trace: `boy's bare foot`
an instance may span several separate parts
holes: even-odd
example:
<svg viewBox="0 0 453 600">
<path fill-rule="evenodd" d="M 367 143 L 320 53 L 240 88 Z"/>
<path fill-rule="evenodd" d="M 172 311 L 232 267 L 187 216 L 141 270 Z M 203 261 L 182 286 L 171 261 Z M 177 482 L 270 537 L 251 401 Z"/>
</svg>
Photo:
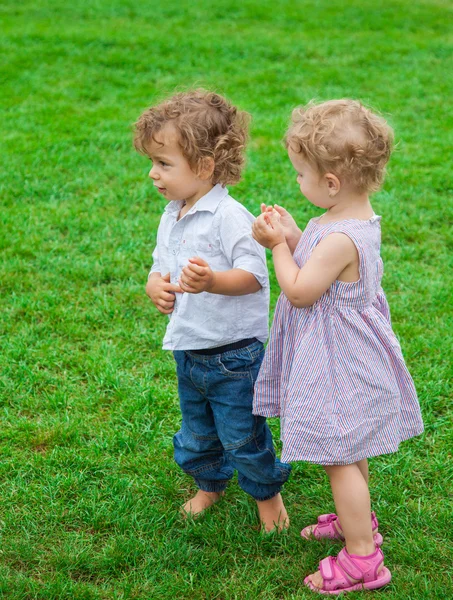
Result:
<svg viewBox="0 0 453 600">
<path fill-rule="evenodd" d="M 195 517 L 201 513 L 219 500 L 221 496 L 223 496 L 225 492 L 206 492 L 202 490 L 198 490 L 197 494 L 193 498 L 186 502 L 182 508 L 183 513 L 190 516 Z"/>
<path fill-rule="evenodd" d="M 289 520 L 287 512 L 282 499 L 281 494 L 278 494 L 269 500 L 261 501 L 257 501 L 258 510 L 259 512 L 260 520 L 264 527 L 266 532 L 270 532 L 275 530 L 279 532 L 289 527 Z"/>
</svg>

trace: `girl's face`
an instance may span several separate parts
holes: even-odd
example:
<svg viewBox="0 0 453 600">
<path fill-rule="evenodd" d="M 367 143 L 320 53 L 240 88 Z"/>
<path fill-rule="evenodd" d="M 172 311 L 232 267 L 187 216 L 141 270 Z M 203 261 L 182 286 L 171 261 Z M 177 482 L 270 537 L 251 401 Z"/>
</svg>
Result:
<svg viewBox="0 0 453 600">
<path fill-rule="evenodd" d="M 301 192 L 309 202 L 318 207 L 328 209 L 332 207 L 335 203 L 333 198 L 329 194 L 329 179 L 322 175 L 307 162 L 303 158 L 300 154 L 295 153 L 290 147 L 288 151 L 289 158 L 293 166 L 297 173 L 297 183 L 299 184 Z"/>
</svg>

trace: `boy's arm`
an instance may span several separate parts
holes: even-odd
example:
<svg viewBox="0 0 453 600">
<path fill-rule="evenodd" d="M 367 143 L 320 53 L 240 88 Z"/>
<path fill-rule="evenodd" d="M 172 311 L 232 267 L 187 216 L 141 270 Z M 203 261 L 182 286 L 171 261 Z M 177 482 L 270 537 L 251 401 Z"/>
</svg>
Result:
<svg viewBox="0 0 453 600">
<path fill-rule="evenodd" d="M 194 257 L 182 271 L 180 282 L 182 290 L 191 293 L 199 293 L 203 291 L 221 295 L 234 296 L 240 296 L 254 293 L 268 286 L 268 276 L 266 260 L 264 249 L 252 238 L 251 229 L 254 218 L 246 209 L 237 203 L 230 205 L 222 212 L 218 231 L 222 252 L 228 259 L 232 268 L 225 271 L 212 271 L 209 264 L 200 257 Z"/>
<path fill-rule="evenodd" d="M 180 286 L 183 291 L 190 293 L 199 293 L 205 291 L 215 294 L 237 296 L 251 294 L 260 290 L 261 286 L 253 274 L 240 268 L 235 268 L 225 271 L 212 271 L 208 263 L 199 257 L 189 258 L 189 265 L 182 270 L 180 281 Z"/>
<path fill-rule="evenodd" d="M 178 286 L 170 283 L 170 273 L 163 276 L 158 272 L 155 271 L 150 273 L 146 287 L 146 293 L 159 311 L 164 314 L 169 314 L 174 311 L 175 293 L 182 292 L 181 288 Z"/>
<path fill-rule="evenodd" d="M 157 309 L 164 314 L 169 314 L 173 312 L 175 300 L 175 293 L 183 291 L 179 288 L 180 287 L 170 283 L 170 273 L 168 273 L 164 276 L 161 275 L 161 266 L 159 260 L 157 245 L 153 252 L 153 264 L 148 279 L 145 290 L 147 294 Z"/>
</svg>

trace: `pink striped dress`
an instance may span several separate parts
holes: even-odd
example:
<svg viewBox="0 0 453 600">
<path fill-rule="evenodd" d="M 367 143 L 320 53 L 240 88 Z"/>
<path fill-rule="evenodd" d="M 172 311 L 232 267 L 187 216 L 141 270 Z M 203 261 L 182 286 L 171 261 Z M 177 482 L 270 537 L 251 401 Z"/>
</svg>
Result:
<svg viewBox="0 0 453 600">
<path fill-rule="evenodd" d="M 294 253 L 295 262 L 302 267 L 314 249 L 324 237 L 335 232 L 347 234 L 358 250 L 360 279 L 355 282 L 335 281 L 313 306 L 302 308 L 295 308 L 282 292 L 277 304 L 268 346 L 255 387 L 254 414 L 268 417 L 281 416 L 282 461 L 302 460 L 324 465 L 345 465 L 366 458 L 396 451 L 400 442 L 421 433 L 423 426 L 418 400 L 412 379 L 405 365 L 400 346 L 391 328 L 389 308 L 381 284 L 383 265 L 380 255 L 380 217 L 375 216 L 367 221 L 353 219 L 321 224 L 318 217 L 309 221 Z"/>
</svg>

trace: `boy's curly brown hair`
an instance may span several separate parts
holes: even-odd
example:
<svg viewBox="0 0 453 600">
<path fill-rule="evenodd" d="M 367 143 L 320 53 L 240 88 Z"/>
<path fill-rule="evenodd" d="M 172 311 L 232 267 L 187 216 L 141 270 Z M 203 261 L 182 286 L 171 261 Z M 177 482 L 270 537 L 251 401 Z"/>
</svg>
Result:
<svg viewBox="0 0 453 600">
<path fill-rule="evenodd" d="M 330 172 L 349 183 L 360 193 L 377 191 L 382 184 L 385 176 L 385 166 L 389 159 L 393 146 L 394 133 L 392 129 L 383 118 L 364 106 L 361 102 L 348 99 L 341 99 L 317 103 L 312 101 L 304 107 L 296 108 L 292 114 L 292 121 L 285 137 L 286 149 L 291 148 L 293 152 L 302 154 L 305 160 L 313 166 L 321 175 Z"/>
<path fill-rule="evenodd" d="M 197 173 L 201 167 L 203 159 L 208 157 L 213 159 L 215 165 L 212 180 L 213 185 L 219 183 L 223 185 L 238 183 L 245 160 L 243 155 L 248 137 L 249 114 L 239 110 L 219 94 L 201 89 L 196 90 L 178 93 L 161 103 L 146 110 L 135 123 L 134 146 L 140 152 L 147 155 L 150 142 L 154 140 L 154 135 L 168 123 L 172 123 L 178 133 L 180 146 L 193 171 Z"/>
</svg>

